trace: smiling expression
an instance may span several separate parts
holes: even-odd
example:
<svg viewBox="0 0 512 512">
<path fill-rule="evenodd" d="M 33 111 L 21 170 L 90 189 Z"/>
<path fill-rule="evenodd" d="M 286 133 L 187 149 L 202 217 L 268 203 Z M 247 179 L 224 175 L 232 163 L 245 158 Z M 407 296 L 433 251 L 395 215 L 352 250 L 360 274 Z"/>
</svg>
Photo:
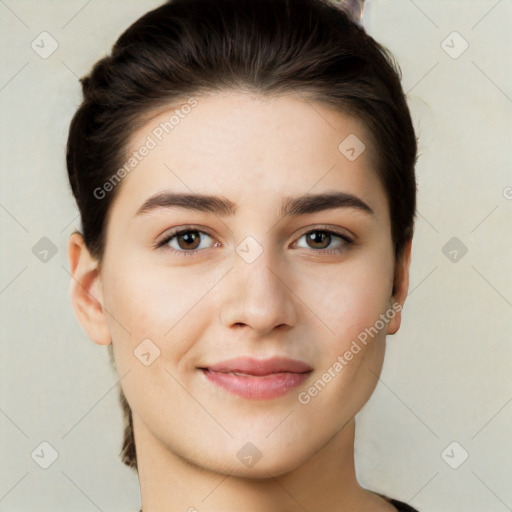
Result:
<svg viewBox="0 0 512 512">
<path fill-rule="evenodd" d="M 101 296 L 119 374 L 127 376 L 120 382 L 133 414 L 137 443 L 160 448 L 202 467 L 244 475 L 278 474 L 300 466 L 339 435 L 372 394 L 382 365 L 386 333 L 398 329 L 399 313 L 307 404 L 299 403 L 298 394 L 311 387 L 364 330 L 372 325 L 391 307 L 395 262 L 387 195 L 376 173 L 372 143 L 362 123 L 352 117 L 292 95 L 265 99 L 239 91 L 198 97 L 198 104 L 123 180 L 108 217 L 105 252 L 101 264 Z M 129 143 L 131 149 L 140 147 L 160 122 L 170 119 L 168 110 L 152 118 L 135 132 Z M 365 144 L 365 150 L 353 161 L 337 148 L 351 134 Z M 239 451 L 250 442 L 264 455 L 251 469 L 240 463 Z M 141 345 L 154 359 L 147 365 L 133 355 Z M 273 358 L 285 358 L 308 366 L 302 368 Z"/>
</svg>

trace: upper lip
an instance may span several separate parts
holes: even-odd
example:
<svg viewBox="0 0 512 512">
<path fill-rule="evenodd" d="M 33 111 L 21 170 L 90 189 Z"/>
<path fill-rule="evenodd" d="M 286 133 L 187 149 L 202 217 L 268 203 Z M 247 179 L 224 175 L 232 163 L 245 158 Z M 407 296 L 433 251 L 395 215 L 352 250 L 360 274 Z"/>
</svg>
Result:
<svg viewBox="0 0 512 512">
<path fill-rule="evenodd" d="M 200 369 L 205 369 L 217 372 L 234 372 L 243 373 L 256 376 L 263 376 L 278 373 L 307 373 L 313 370 L 310 366 L 303 361 L 280 357 L 275 357 L 267 359 L 259 359 L 247 357 L 240 357 L 220 362 L 212 365 L 204 366 Z"/>
</svg>

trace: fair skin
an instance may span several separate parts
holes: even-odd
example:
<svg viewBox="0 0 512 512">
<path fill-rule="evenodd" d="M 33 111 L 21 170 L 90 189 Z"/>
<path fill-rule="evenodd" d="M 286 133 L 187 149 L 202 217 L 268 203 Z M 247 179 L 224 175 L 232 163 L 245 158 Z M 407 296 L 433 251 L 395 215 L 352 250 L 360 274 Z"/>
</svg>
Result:
<svg viewBox="0 0 512 512">
<path fill-rule="evenodd" d="M 354 417 L 372 394 L 382 367 L 387 334 L 394 334 L 400 327 L 400 311 L 305 405 L 298 400 L 298 394 L 309 390 L 362 333 L 395 304 L 403 305 L 407 293 L 411 247 L 409 242 L 399 262 L 394 257 L 387 195 L 374 170 L 372 144 L 361 122 L 318 103 L 310 103 L 293 94 L 270 99 L 238 91 L 197 97 L 199 103 L 123 180 L 108 217 L 105 249 L 101 264 L 91 256 L 78 233 L 69 240 L 73 310 L 91 339 L 102 346 L 112 343 L 122 388 L 132 409 L 143 512 L 232 512 L 361 511 L 394 511 L 394 506 L 358 485 L 354 467 Z M 259 400 L 238 396 L 210 382 L 200 368 L 241 355 L 262 359 L 281 356 L 306 362 L 312 369 L 305 381 L 283 396 Z M 136 213 L 149 198 L 163 192 L 219 196 L 239 206 L 233 215 L 161 206 Z M 282 198 L 337 192 L 355 197 L 372 211 L 349 204 L 298 215 L 280 216 Z M 172 110 L 159 113 L 133 134 L 129 150 L 138 149 L 159 123 L 168 120 Z M 366 149 L 354 162 L 346 158 L 337 147 L 351 133 L 366 144 Z M 133 352 L 147 338 L 160 349 L 160 355 L 146 367 Z M 263 252 L 250 264 L 235 249 L 250 235 Z M 236 454 L 250 441 L 262 456 L 253 466 L 245 465 Z M 157 249 L 154 245 L 165 240 L 172 229 L 191 225 L 196 238 L 175 237 Z M 336 232 L 329 238 L 318 235 L 326 230 Z"/>
</svg>

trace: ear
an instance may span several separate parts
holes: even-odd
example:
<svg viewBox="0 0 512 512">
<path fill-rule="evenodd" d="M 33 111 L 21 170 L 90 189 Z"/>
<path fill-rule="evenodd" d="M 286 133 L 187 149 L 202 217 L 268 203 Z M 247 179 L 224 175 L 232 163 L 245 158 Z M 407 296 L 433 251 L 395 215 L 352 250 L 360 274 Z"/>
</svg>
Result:
<svg viewBox="0 0 512 512">
<path fill-rule="evenodd" d="M 90 338 L 95 342 L 102 345 L 107 345 L 112 342 L 106 319 L 106 315 L 103 306 L 103 301 L 99 261 L 93 258 L 86 246 L 83 237 L 80 233 L 76 232 L 70 236 L 68 243 L 68 257 L 70 265 L 71 281 L 71 301 L 76 317 Z"/>
<path fill-rule="evenodd" d="M 412 239 L 409 239 L 404 246 L 401 252 L 397 257 L 395 267 L 393 290 L 391 298 L 391 308 L 397 313 L 389 322 L 387 326 L 387 334 L 394 334 L 399 330 L 401 323 L 401 312 L 405 302 L 408 293 L 409 283 L 409 278 L 412 249 Z"/>
</svg>

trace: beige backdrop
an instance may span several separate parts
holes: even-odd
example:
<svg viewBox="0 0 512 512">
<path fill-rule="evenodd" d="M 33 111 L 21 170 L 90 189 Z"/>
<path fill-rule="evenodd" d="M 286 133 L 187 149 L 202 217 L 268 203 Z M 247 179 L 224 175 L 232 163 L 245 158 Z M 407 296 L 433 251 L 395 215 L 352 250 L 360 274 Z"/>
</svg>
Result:
<svg viewBox="0 0 512 512">
<path fill-rule="evenodd" d="M 356 451 L 358 475 L 363 485 L 409 502 L 423 512 L 505 512 L 512 509 L 510 422 L 512 414 L 511 358 L 512 306 L 512 144 L 511 0 L 368 0 L 364 20 L 368 32 L 394 52 L 402 68 L 404 84 L 421 141 L 418 167 L 419 209 L 413 253 L 412 280 L 400 333 L 388 339 L 388 353 L 381 381 L 368 406 L 360 413 Z M 0 215 L 2 254 L 0 273 L 1 343 L 0 442 L 1 447 L 0 510 L 26 512 L 137 511 L 140 497 L 136 475 L 118 461 L 123 421 L 117 399 L 117 379 L 110 367 L 106 348 L 90 342 L 75 319 L 70 304 L 66 240 L 77 223 L 77 212 L 67 185 L 64 154 L 69 121 L 81 98 L 77 77 L 87 73 L 93 63 L 107 52 L 122 30 L 160 1 L 78 0 L 63 1 L 0 0 L 0 38 L 3 62 L 0 76 L 1 134 L 1 176 Z"/>
</svg>

